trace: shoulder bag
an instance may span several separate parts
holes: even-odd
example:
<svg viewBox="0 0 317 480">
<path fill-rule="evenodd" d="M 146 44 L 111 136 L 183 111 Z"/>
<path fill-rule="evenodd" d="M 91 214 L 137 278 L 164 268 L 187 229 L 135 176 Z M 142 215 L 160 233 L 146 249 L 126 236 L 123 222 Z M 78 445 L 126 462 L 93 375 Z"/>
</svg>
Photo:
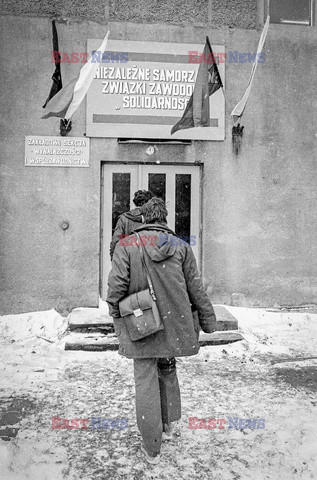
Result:
<svg viewBox="0 0 317 480">
<path fill-rule="evenodd" d="M 138 242 L 138 246 L 141 258 L 141 262 L 145 272 L 149 288 L 129 295 L 119 302 L 120 315 L 124 320 L 131 340 L 136 341 L 142 339 L 159 331 L 164 329 L 157 306 L 156 298 L 155 294 L 146 263 L 145 263 L 143 247 L 137 232 L 132 232 L 137 236 Z"/>
</svg>

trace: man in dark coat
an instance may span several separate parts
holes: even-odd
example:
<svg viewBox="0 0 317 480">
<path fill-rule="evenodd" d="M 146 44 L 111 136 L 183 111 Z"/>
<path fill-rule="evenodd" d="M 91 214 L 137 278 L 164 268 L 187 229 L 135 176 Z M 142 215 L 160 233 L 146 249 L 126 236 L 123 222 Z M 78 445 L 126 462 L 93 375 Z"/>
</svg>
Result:
<svg viewBox="0 0 317 480">
<path fill-rule="evenodd" d="M 198 335 L 200 326 L 206 333 L 224 329 L 221 321 L 217 322 L 213 308 L 204 288 L 191 247 L 172 232 L 166 225 L 167 210 L 162 199 L 154 197 L 142 208 L 146 223 L 137 229 L 144 246 L 144 255 L 156 296 L 159 313 L 165 329 L 138 341 L 131 341 L 124 320 L 120 315 L 118 302 L 130 294 L 149 288 L 143 269 L 136 236 L 133 234 L 119 242 L 114 253 L 111 271 L 109 275 L 107 300 L 110 313 L 114 320 L 115 330 L 119 340 L 119 354 L 134 359 L 134 370 L 136 394 L 136 408 L 137 422 L 143 441 L 141 448 L 150 463 L 158 463 L 163 432 L 170 433 L 170 423 L 181 418 L 180 394 L 174 357 L 196 355 L 199 349 Z"/>
<path fill-rule="evenodd" d="M 117 243 L 123 235 L 129 235 L 137 228 L 143 223 L 142 209 L 141 208 L 149 199 L 153 197 L 152 192 L 144 190 L 139 190 L 135 192 L 133 201 L 136 207 L 136 208 L 122 214 L 118 219 L 113 235 L 112 240 L 110 244 L 110 256 L 112 261 L 114 251 Z"/>
</svg>

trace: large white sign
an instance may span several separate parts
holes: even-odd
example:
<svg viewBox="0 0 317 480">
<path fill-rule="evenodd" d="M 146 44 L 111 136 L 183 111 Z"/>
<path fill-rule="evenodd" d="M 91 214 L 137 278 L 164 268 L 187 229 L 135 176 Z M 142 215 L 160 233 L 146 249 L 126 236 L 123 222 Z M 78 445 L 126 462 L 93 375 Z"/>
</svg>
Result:
<svg viewBox="0 0 317 480">
<path fill-rule="evenodd" d="M 133 42 L 109 40 L 105 54 L 87 95 L 86 112 L 86 135 L 92 137 L 143 138 L 214 140 L 224 140 L 225 130 L 225 105 L 223 92 L 221 88 L 210 97 L 210 127 L 201 127 L 178 131 L 171 136 L 170 130 L 181 118 L 187 103 L 193 91 L 200 62 L 206 60 L 201 56 L 205 45 Z M 224 46 L 212 45 L 214 56 L 223 59 L 225 50 Z M 98 48 L 100 40 L 88 40 L 88 53 L 90 54 Z M 221 60 L 218 66 L 223 83 L 225 73 L 224 64 Z"/>
</svg>

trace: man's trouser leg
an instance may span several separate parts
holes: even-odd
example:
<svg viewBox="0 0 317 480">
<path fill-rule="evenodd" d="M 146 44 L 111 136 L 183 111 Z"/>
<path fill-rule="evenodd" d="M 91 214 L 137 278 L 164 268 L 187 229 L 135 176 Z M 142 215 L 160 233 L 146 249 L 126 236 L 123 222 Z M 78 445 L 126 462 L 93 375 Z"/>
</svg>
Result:
<svg viewBox="0 0 317 480">
<path fill-rule="evenodd" d="M 161 403 L 162 421 L 164 424 L 168 424 L 181 418 L 181 403 L 180 392 L 176 369 L 176 359 L 173 357 L 169 358 L 159 358 L 157 362 L 158 370 L 160 391 Z"/>
<path fill-rule="evenodd" d="M 146 450 L 151 454 L 160 453 L 162 436 L 162 421 L 161 404 L 157 362 L 156 358 L 151 359 L 134 359 L 134 371 L 136 398 L 136 408 L 137 424 L 141 434 Z"/>
</svg>

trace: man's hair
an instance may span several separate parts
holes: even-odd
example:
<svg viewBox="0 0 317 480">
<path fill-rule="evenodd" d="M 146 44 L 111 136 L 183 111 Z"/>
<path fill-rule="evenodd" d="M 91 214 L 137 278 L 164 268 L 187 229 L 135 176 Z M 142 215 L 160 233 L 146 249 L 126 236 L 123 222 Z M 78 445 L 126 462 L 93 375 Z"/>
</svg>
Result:
<svg viewBox="0 0 317 480">
<path fill-rule="evenodd" d="M 144 217 L 145 223 L 167 223 L 167 218 L 168 212 L 165 203 L 163 199 L 156 197 L 152 197 L 143 207 L 142 212 Z"/>
<path fill-rule="evenodd" d="M 136 206 L 139 207 L 143 205 L 150 199 L 153 197 L 153 193 L 150 191 L 143 190 L 139 190 L 135 192 L 133 201 Z"/>
</svg>

